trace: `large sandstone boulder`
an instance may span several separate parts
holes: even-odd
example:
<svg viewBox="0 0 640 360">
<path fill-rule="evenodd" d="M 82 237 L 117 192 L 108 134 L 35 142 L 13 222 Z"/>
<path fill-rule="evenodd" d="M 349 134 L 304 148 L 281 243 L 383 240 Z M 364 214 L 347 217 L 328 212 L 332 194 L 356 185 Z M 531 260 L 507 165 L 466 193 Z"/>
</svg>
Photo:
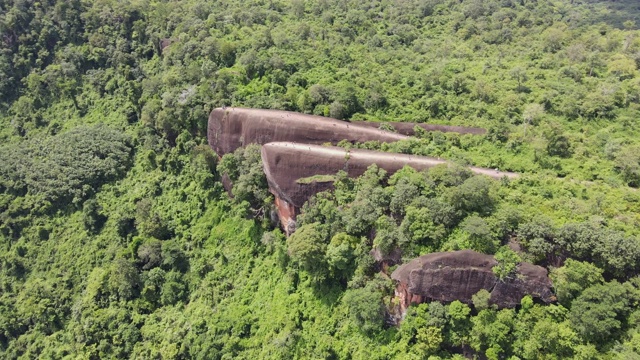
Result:
<svg viewBox="0 0 640 360">
<path fill-rule="evenodd" d="M 431 253 L 417 258 L 399 267 L 392 273 L 391 277 L 398 282 L 395 295 L 400 298 L 403 309 L 411 303 L 418 303 L 430 300 L 449 302 L 456 300 L 470 304 L 474 294 L 483 289 L 491 293 L 490 303 L 496 305 L 501 308 L 518 306 L 525 295 L 530 295 L 547 303 L 556 300 L 551 290 L 552 285 L 545 268 L 527 263 L 522 263 L 518 266 L 516 274 L 503 280 L 498 279 L 492 271 L 497 262 L 492 255 L 488 255 L 469 250 L 462 251 Z"/>
<path fill-rule="evenodd" d="M 239 148 L 251 144 L 265 144 L 270 142 L 283 141 L 308 144 L 320 144 L 329 143 L 336 144 L 343 140 L 358 143 L 376 140 L 382 142 L 392 142 L 407 139 L 407 136 L 396 133 L 380 130 L 374 127 L 358 125 L 330 118 L 293 112 L 274 110 L 237 108 L 215 108 L 209 116 L 208 125 L 208 138 L 209 144 L 219 156 L 230 153 Z"/>
<path fill-rule="evenodd" d="M 266 177 L 272 192 L 277 196 L 299 209 L 313 194 L 332 188 L 335 174 L 342 169 L 351 177 L 356 177 L 362 175 L 370 165 L 374 164 L 392 174 L 406 166 L 410 166 L 417 170 L 422 170 L 446 163 L 446 161 L 430 157 L 354 149 L 348 150 L 338 147 L 312 145 L 288 142 L 274 142 L 263 145 L 262 150 L 262 160 Z M 470 167 L 470 171 L 497 179 L 504 177 L 515 178 L 518 174 L 474 167 Z"/>
</svg>

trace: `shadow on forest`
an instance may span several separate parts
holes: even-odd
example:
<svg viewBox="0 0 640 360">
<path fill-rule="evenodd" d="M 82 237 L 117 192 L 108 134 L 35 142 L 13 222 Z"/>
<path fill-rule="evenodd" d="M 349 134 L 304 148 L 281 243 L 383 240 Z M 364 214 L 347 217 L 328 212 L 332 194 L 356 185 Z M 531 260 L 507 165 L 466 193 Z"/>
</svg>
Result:
<svg viewBox="0 0 640 360">
<path fill-rule="evenodd" d="M 599 4 L 609 10 L 607 14 L 596 10 L 583 19 L 585 23 L 592 24 L 604 23 L 616 28 L 621 29 L 625 28 L 624 22 L 628 21 L 632 21 L 636 24 L 632 28 L 636 30 L 640 28 L 640 2 L 636 0 L 610 0 L 606 1 L 592 0 L 587 2 L 594 6 Z"/>
</svg>

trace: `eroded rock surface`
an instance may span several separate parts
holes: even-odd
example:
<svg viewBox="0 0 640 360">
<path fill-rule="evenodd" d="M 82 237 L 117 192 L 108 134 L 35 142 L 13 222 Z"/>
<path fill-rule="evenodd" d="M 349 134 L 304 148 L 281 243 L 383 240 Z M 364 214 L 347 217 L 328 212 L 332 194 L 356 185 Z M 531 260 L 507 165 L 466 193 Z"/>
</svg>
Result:
<svg viewBox="0 0 640 360">
<path fill-rule="evenodd" d="M 419 303 L 432 300 L 447 302 L 457 300 L 471 305 L 473 295 L 484 288 L 491 293 L 490 303 L 502 308 L 518 306 L 525 295 L 530 295 L 547 303 L 556 300 L 551 290 L 551 282 L 547 275 L 547 270 L 542 267 L 526 263 L 522 263 L 518 266 L 516 274 L 503 280 L 498 279 L 492 271 L 497 262 L 492 255 L 488 255 L 469 250 L 434 253 L 419 257 L 399 267 L 392 273 L 391 278 L 397 282 L 396 295 L 399 298 L 403 312 L 412 303 Z"/>
</svg>

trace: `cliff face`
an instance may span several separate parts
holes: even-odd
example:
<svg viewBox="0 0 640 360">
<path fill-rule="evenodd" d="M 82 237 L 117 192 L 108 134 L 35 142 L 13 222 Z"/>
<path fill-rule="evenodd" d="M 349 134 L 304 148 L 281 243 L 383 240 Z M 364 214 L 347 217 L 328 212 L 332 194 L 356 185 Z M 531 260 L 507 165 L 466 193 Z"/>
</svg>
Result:
<svg viewBox="0 0 640 360">
<path fill-rule="evenodd" d="M 211 112 L 208 122 L 208 140 L 210 145 L 219 156 L 230 153 L 239 148 L 249 144 L 265 144 L 270 142 L 285 141 L 308 144 L 320 144 L 329 143 L 336 144 L 341 141 L 345 140 L 355 143 L 371 141 L 391 142 L 406 139 L 407 136 L 378 129 L 374 127 L 358 125 L 330 118 L 285 111 L 256 109 L 232 108 L 217 108 Z"/>
<path fill-rule="evenodd" d="M 397 281 L 396 296 L 400 299 L 400 305 L 403 312 L 412 303 L 419 303 L 430 300 L 449 302 L 457 300 L 471 305 L 473 295 L 484 288 L 491 293 L 490 303 L 502 308 L 518 306 L 525 295 L 530 295 L 548 303 L 556 300 L 551 290 L 552 285 L 545 268 L 527 263 L 521 263 L 518 267 L 515 275 L 502 280 L 496 277 L 491 268 L 498 264 L 493 256 L 484 254 L 469 250 L 461 251 L 434 253 L 425 255 L 415 259 L 397 268 L 391 275 L 392 279 Z"/>
<path fill-rule="evenodd" d="M 319 192 L 333 188 L 333 177 L 338 171 L 343 170 L 351 177 L 356 177 L 362 175 L 370 165 L 375 164 L 391 174 L 409 165 L 417 170 L 424 170 L 440 164 L 447 164 L 446 161 L 428 157 L 354 149 L 348 151 L 339 147 L 311 145 L 288 142 L 273 142 L 263 145 L 261 152 L 263 166 L 269 186 L 271 192 L 276 196 L 280 220 L 288 235 L 294 230 L 295 218 L 296 213 L 309 198 Z M 518 176 L 513 173 L 502 172 L 486 169 L 471 167 L 472 172 L 489 176 L 498 179 L 506 176 L 510 178 Z M 286 209 L 280 208 L 286 205 Z"/>
</svg>

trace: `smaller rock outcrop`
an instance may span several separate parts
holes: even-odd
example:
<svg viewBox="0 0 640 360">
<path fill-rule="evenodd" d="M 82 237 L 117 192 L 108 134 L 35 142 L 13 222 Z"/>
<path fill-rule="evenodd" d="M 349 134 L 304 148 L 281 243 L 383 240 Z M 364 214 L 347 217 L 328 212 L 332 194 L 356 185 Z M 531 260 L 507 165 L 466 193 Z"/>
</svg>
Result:
<svg viewBox="0 0 640 360">
<path fill-rule="evenodd" d="M 500 308 L 511 308 L 517 306 L 526 294 L 548 303 L 556 300 L 551 290 L 552 284 L 547 275 L 547 270 L 542 267 L 526 263 L 519 264 L 515 275 L 502 279 L 498 279 L 491 269 L 498 264 L 492 255 L 483 254 L 470 250 L 432 253 L 417 258 L 399 267 L 392 273 L 391 278 L 397 282 L 396 295 L 400 302 L 400 307 L 403 313 L 411 303 L 420 303 L 428 301 L 450 302 L 457 300 L 471 305 L 473 295 L 484 289 L 491 293 L 490 303 Z"/>
</svg>

